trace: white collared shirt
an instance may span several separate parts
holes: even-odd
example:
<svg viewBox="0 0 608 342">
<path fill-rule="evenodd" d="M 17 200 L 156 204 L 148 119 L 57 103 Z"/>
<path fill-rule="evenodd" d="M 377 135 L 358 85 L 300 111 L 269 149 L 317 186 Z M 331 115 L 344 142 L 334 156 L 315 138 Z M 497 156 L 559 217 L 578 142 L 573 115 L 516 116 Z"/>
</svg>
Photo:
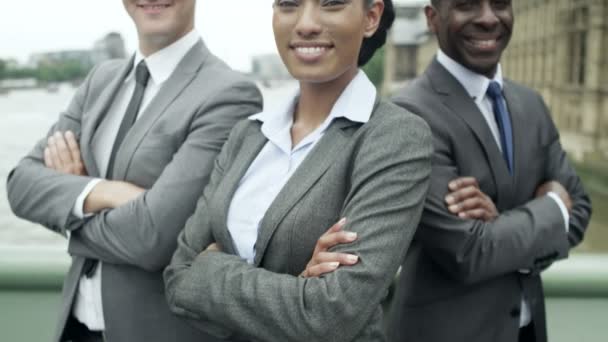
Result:
<svg viewBox="0 0 608 342">
<path fill-rule="evenodd" d="M 102 176 L 106 174 L 112 148 L 121 123 L 135 88 L 135 68 L 141 60 L 145 60 L 150 75 L 138 114 L 137 119 L 144 113 L 151 100 L 155 97 L 164 83 L 175 70 L 178 64 L 192 47 L 200 40 L 200 36 L 196 30 L 193 30 L 172 44 L 145 58 L 138 50 L 135 54 L 134 64 L 113 101 L 105 117 L 100 124 L 96 132 L 96 139 L 92 147 L 93 157 Z M 80 279 L 73 309 L 73 313 L 77 320 L 84 324 L 92 331 L 101 331 L 105 329 L 101 292 L 101 275 L 102 263 L 100 262 L 92 277 L 88 278 L 84 276 Z M 94 187 L 102 179 L 95 179 L 88 183 L 75 202 L 72 213 L 79 218 L 84 218 L 83 208 L 84 201 Z"/>
<path fill-rule="evenodd" d="M 437 51 L 437 61 L 451 73 L 465 89 L 477 106 L 482 114 L 491 131 L 495 141 L 501 152 L 503 148 L 501 144 L 500 134 L 493 111 L 492 101 L 487 94 L 487 90 L 490 82 L 495 81 L 499 84 L 501 89 L 503 89 L 503 79 L 501 66 L 499 63 L 494 78 L 490 79 L 483 75 L 478 74 L 466 68 L 448 56 L 440 49 Z M 563 217 L 566 231 L 569 229 L 569 214 L 565 205 L 559 196 L 553 192 L 546 194 L 557 203 Z M 522 298 L 520 322 L 520 327 L 528 325 L 531 321 L 531 315 L 529 306 L 522 293 Z M 529 270 L 520 270 L 521 273 L 529 273 Z M 505 102 L 505 108 L 509 108 Z"/>
<path fill-rule="evenodd" d="M 503 82 L 501 64 L 498 65 L 494 78 L 490 79 L 484 76 L 471 71 L 452 59 L 440 50 L 437 52 L 437 61 L 447 69 L 459 82 L 462 85 L 478 107 L 490 129 L 499 149 L 502 153 L 502 148 L 499 130 L 495 118 L 491 99 L 487 95 L 487 90 L 491 81 L 495 81 L 499 84 L 501 89 L 503 88 Z M 505 102 L 505 109 L 507 107 Z"/>
<path fill-rule="evenodd" d="M 359 70 L 358 73 L 345 89 L 337 100 L 328 116 L 321 125 L 301 140 L 296 146 L 292 146 L 291 129 L 293 122 L 294 109 L 299 97 L 299 91 L 278 107 L 252 116 L 248 119 L 262 121 L 261 131 L 268 140 L 265 145 L 254 160 L 241 180 L 232 198 L 227 217 L 227 226 L 239 255 L 252 264 L 255 257 L 255 245 L 258 235 L 259 225 L 266 212 L 283 187 L 316 144 L 322 137 L 334 119 L 342 117 L 355 122 L 366 123 L 369 119 L 373 110 L 376 96 L 376 90 L 363 71 Z"/>
</svg>

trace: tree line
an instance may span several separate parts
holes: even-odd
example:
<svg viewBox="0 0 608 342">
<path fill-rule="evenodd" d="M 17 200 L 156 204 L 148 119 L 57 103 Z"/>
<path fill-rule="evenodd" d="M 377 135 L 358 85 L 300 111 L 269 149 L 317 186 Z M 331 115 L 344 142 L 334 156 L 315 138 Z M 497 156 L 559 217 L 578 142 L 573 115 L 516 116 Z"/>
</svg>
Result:
<svg viewBox="0 0 608 342">
<path fill-rule="evenodd" d="M 37 67 L 33 68 L 29 67 L 10 67 L 8 61 L 0 59 L 0 80 L 7 79 L 23 79 L 32 78 L 41 83 L 63 82 L 76 81 L 84 78 L 92 67 L 75 60 L 69 60 L 45 64 L 41 64 Z"/>
</svg>

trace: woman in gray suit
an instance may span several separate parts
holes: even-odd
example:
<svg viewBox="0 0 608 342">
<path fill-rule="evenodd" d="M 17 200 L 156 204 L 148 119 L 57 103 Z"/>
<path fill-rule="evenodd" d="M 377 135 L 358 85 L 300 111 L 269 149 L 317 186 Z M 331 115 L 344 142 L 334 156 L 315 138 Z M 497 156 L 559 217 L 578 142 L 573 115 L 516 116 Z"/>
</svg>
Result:
<svg viewBox="0 0 608 342">
<path fill-rule="evenodd" d="M 167 297 L 172 310 L 218 338 L 237 341 L 384 341 L 381 303 L 407 249 L 419 220 L 430 174 L 431 135 L 428 126 L 420 119 L 400 108 L 378 99 L 374 86 L 360 69 L 383 43 L 394 18 L 392 2 L 388 0 L 275 0 L 273 26 L 278 50 L 290 73 L 299 81 L 300 87 L 282 106 L 264 111 L 236 125 L 216 162 L 210 181 L 178 241 L 178 247 L 165 275 Z M 312 256 L 317 241 L 329 225 L 345 217 L 344 230 L 359 236 L 354 242 L 337 246 L 332 252 L 355 254 L 358 262 L 321 276 L 305 277 L 301 275 Z"/>
</svg>

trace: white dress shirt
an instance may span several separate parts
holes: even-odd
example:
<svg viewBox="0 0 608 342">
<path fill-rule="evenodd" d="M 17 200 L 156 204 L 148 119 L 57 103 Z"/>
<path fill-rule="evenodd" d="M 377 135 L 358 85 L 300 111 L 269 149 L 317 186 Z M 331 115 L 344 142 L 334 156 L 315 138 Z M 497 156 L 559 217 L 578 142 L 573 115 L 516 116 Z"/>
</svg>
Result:
<svg viewBox="0 0 608 342">
<path fill-rule="evenodd" d="M 490 79 L 483 75 L 478 74 L 466 68 L 448 56 L 439 48 L 437 55 L 437 61 L 453 75 L 465 89 L 477 106 L 482 114 L 491 131 L 495 141 L 501 152 L 503 148 L 501 144 L 500 133 L 495 118 L 493 110 L 492 101 L 487 94 L 488 87 L 491 81 L 496 81 L 503 89 L 503 81 L 501 65 L 498 65 L 494 78 Z M 546 194 L 555 201 L 560 209 L 563 218 L 566 231 L 568 231 L 569 221 L 569 214 L 565 205 L 559 196 L 553 192 Z M 531 315 L 529 306 L 522 293 L 522 298 L 520 322 L 520 327 L 528 325 L 531 321 Z M 529 270 L 520 270 L 521 273 L 529 273 Z M 504 108 L 508 108 L 506 102 Z"/>
<path fill-rule="evenodd" d="M 254 246 L 256 242 L 260 223 L 269 207 L 291 176 L 321 138 L 334 119 L 342 117 L 355 122 L 365 123 L 369 120 L 374 106 L 376 95 L 376 89 L 361 69 L 356 76 L 344 90 L 334 105 L 331 111 L 323 123 L 299 142 L 296 146 L 292 146 L 291 130 L 295 105 L 298 101 L 299 91 L 288 99 L 285 103 L 272 110 L 264 111 L 248 119 L 262 121 L 261 131 L 268 141 L 254 160 L 241 180 L 231 200 L 227 218 L 227 226 L 240 256 L 252 264 L 256 253 Z"/>
<path fill-rule="evenodd" d="M 132 69 L 126 77 L 121 88 L 118 92 L 107 113 L 96 131 L 97 139 L 92 147 L 93 156 L 101 175 L 107 174 L 107 169 L 113 145 L 123 118 L 135 88 L 135 68 L 140 61 L 144 59 L 151 76 L 145 89 L 140 109 L 137 115 L 137 120 L 145 111 L 147 106 L 156 95 L 166 80 L 171 76 L 178 64 L 186 54 L 199 40 L 200 36 L 196 30 L 192 31 L 172 44 L 145 58 L 140 51 L 135 52 L 134 64 Z M 73 314 L 77 320 L 84 324 L 92 331 L 103 331 L 105 327 L 101 294 L 101 281 L 102 263 L 100 262 L 92 277 L 81 276 L 73 308 Z M 76 201 L 72 213 L 77 217 L 84 218 L 83 207 L 85 199 L 101 179 L 96 179 L 89 182 Z"/>
</svg>

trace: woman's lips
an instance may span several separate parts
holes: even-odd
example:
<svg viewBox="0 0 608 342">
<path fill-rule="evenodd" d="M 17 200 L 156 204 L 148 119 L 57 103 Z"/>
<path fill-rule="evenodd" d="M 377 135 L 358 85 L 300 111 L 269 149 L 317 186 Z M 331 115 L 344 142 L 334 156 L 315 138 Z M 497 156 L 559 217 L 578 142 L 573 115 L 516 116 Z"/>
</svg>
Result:
<svg viewBox="0 0 608 342">
<path fill-rule="evenodd" d="M 293 52 L 297 58 L 305 62 L 310 63 L 315 62 L 319 60 L 331 50 L 333 46 L 325 44 L 316 45 L 312 44 L 308 44 L 304 45 L 293 45 L 290 47 Z"/>
</svg>

